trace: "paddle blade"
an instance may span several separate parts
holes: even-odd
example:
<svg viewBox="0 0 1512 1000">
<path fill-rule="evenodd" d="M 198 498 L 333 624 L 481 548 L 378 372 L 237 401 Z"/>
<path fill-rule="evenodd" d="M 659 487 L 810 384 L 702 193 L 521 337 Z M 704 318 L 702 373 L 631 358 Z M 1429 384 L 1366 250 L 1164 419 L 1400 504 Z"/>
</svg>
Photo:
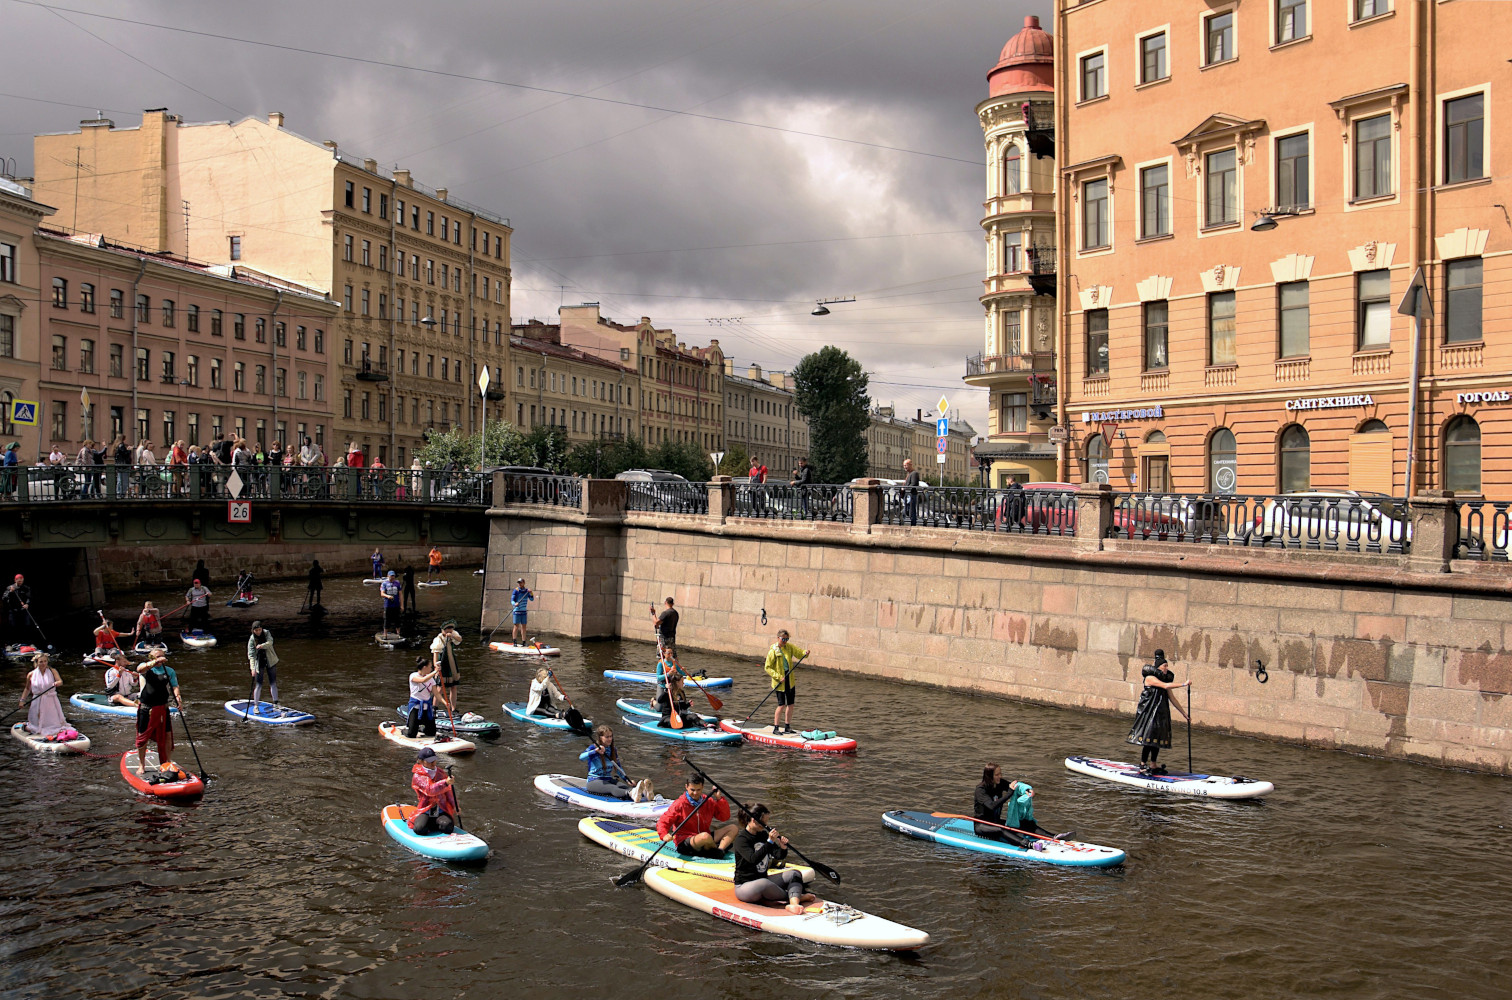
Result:
<svg viewBox="0 0 1512 1000">
<path fill-rule="evenodd" d="M 723 702 L 719 699 L 705 691 L 705 695 L 713 711 L 718 712 L 722 711 L 723 707 Z"/>
<path fill-rule="evenodd" d="M 841 882 L 841 878 L 838 872 L 828 866 L 810 861 L 809 864 L 819 874 L 838 886 Z"/>
<path fill-rule="evenodd" d="M 570 729 L 582 733 L 586 733 L 590 732 L 580 711 L 573 707 L 569 707 L 564 717 L 565 720 Z"/>
<path fill-rule="evenodd" d="M 645 866 L 643 865 L 635 869 L 611 880 L 616 887 L 628 887 L 638 883 L 642 880 Z"/>
<path fill-rule="evenodd" d="M 684 728 L 684 722 L 682 718 L 677 712 L 675 707 L 672 707 L 670 715 L 670 724 L 672 729 L 676 730 L 680 730 Z"/>
</svg>

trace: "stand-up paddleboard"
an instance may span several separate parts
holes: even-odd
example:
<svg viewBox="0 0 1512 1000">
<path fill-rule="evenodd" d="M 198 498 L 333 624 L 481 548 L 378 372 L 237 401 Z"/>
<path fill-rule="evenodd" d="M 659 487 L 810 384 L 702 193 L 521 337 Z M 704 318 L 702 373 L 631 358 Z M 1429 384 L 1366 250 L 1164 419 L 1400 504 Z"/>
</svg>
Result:
<svg viewBox="0 0 1512 1000">
<path fill-rule="evenodd" d="M 226 607 L 237 608 L 245 608 L 254 606 L 259 603 L 259 597 L 255 595 L 243 598 L 239 597 L 226 601 Z"/>
<path fill-rule="evenodd" d="M 378 578 L 366 578 L 361 581 L 364 585 L 378 585 L 383 583 L 386 578 L 380 577 Z"/>
<path fill-rule="evenodd" d="M 538 649 L 535 645 L 526 645 L 509 642 L 502 642 L 494 641 L 488 643 L 489 648 L 497 652 L 527 656 L 559 656 L 561 652 L 560 648 L 541 644 Z"/>
<path fill-rule="evenodd" d="M 80 733 L 76 738 L 68 740 L 45 739 L 28 732 L 24 722 L 17 722 L 10 729 L 12 737 L 25 744 L 33 750 L 52 753 L 82 753 L 88 750 L 91 745 L 89 738 Z"/>
<path fill-rule="evenodd" d="M 417 835 L 407 824 L 418 807 L 398 804 L 392 804 L 383 808 L 380 815 L 386 832 L 396 842 L 415 853 L 435 859 L 457 862 L 473 862 L 486 860 L 489 852 L 488 844 L 480 838 L 457 827 L 449 834 Z"/>
<path fill-rule="evenodd" d="M 215 646 L 217 642 L 216 637 L 201 630 L 181 632 L 180 639 L 183 644 L 192 648 L 210 648 Z"/>
<path fill-rule="evenodd" d="M 728 851 L 721 859 L 681 854 L 671 842 L 664 847 L 655 828 L 604 816 L 590 816 L 581 820 L 578 828 L 588 839 L 638 862 L 650 861 L 655 866 L 699 873 L 713 879 L 734 882 L 734 854 Z M 786 866 L 779 862 L 772 866 L 773 871 L 790 866 L 801 872 L 806 883 L 816 877 L 813 869 L 800 865 Z"/>
<path fill-rule="evenodd" d="M 573 731 L 565 719 L 536 715 L 527 713 L 525 703 L 504 703 L 502 707 L 504 711 L 517 720 L 546 728 L 567 731 Z M 592 720 L 584 718 L 584 727 L 592 727 Z"/>
<path fill-rule="evenodd" d="M 447 586 L 449 582 L 445 580 L 438 580 L 434 581 L 425 581 L 419 582 L 415 585 L 420 588 L 425 588 L 442 587 Z"/>
<path fill-rule="evenodd" d="M 391 650 L 402 646 L 406 644 L 407 640 L 400 632 L 383 632 L 375 633 L 374 637 L 377 644 L 382 647 Z"/>
<path fill-rule="evenodd" d="M 383 722 L 377 727 L 383 737 L 402 746 L 417 750 L 429 745 L 435 752 L 454 755 L 470 753 L 476 749 L 474 744 L 466 740 L 455 738 L 448 738 L 440 736 L 428 737 L 421 735 L 412 738 L 404 735 L 403 727 L 391 722 Z"/>
<path fill-rule="evenodd" d="M 485 570 L 480 568 L 474 571 L 473 576 L 485 576 Z"/>
<path fill-rule="evenodd" d="M 682 729 L 661 726 L 659 717 L 655 719 L 626 715 L 622 716 L 624 723 L 647 733 L 678 742 L 706 744 L 739 744 L 743 738 L 737 733 L 728 733 L 716 728 L 707 729 L 689 725 Z"/>
<path fill-rule="evenodd" d="M 972 821 L 921 811 L 896 810 L 883 813 L 882 820 L 885 827 L 919 839 L 987 854 L 1072 867 L 1105 867 L 1120 864 L 1127 858 L 1125 852 L 1120 849 L 1074 841 L 1044 840 L 1034 841 L 1035 847 L 1022 848 L 1006 842 L 976 835 Z"/>
<path fill-rule="evenodd" d="M 44 650 L 33 645 L 24 643 L 5 646 L 4 657 L 12 661 L 29 661 L 35 657 L 37 653 L 44 652 Z"/>
<path fill-rule="evenodd" d="M 616 701 L 616 705 L 627 715 L 641 719 L 660 720 L 661 712 L 653 706 L 651 702 L 644 700 L 636 700 L 623 698 Z M 689 712 L 684 714 L 685 719 L 690 715 L 695 715 L 706 724 L 718 725 L 719 721 L 716 716 L 704 715 Z"/>
<path fill-rule="evenodd" d="M 672 802 L 658 794 L 650 801 L 637 802 L 590 794 L 586 790 L 587 779 L 561 774 L 541 774 L 534 779 L 535 788 L 547 796 L 576 807 L 599 813 L 641 821 L 655 821 L 658 816 L 671 806 Z"/>
<path fill-rule="evenodd" d="M 137 708 L 111 702 L 109 694 L 87 693 L 75 693 L 70 698 L 70 703 L 76 707 L 99 714 L 134 718 L 137 714 Z M 175 705 L 169 705 L 170 715 L 178 715 L 178 710 Z"/>
<path fill-rule="evenodd" d="M 857 751 L 857 742 L 853 739 L 836 735 L 827 735 L 827 731 L 809 730 L 788 734 L 774 732 L 774 727 L 728 719 L 720 721 L 720 726 L 725 732 L 737 734 L 751 741 L 768 745 L 817 752 L 844 753 Z"/>
<path fill-rule="evenodd" d="M 644 874 L 645 885 L 664 896 L 717 917 L 751 929 L 830 945 L 881 950 L 909 951 L 924 947 L 930 940 L 928 933 L 844 905 L 818 900 L 807 905 L 803 914 L 791 914 L 781 906 L 744 903 L 737 899 L 733 884 L 696 873 L 649 867 Z"/>
<path fill-rule="evenodd" d="M 446 709 L 438 707 L 435 711 L 437 730 L 450 732 L 456 735 L 484 738 L 497 738 L 502 735 L 502 729 L 499 724 L 469 712 L 464 714 L 455 725 Z M 408 707 L 400 705 L 397 709 L 397 714 L 401 719 L 408 720 Z"/>
<path fill-rule="evenodd" d="M 100 656 L 90 653 L 83 656 L 83 664 L 87 667 L 109 668 L 114 666 L 114 660 L 106 657 Z"/>
<path fill-rule="evenodd" d="M 161 774 L 158 754 L 154 751 L 145 751 L 144 771 L 146 776 L 140 775 L 136 772 L 137 751 L 131 750 L 122 754 L 120 768 L 122 776 L 131 787 L 141 794 L 169 799 L 187 799 L 199 797 L 203 794 L 205 787 L 201 778 L 189 772 L 188 768 L 171 761 L 189 777 L 183 780 L 152 782 L 147 778 Z"/>
<path fill-rule="evenodd" d="M 1077 773 L 1155 792 L 1221 799 L 1244 799 L 1261 797 L 1274 791 L 1273 783 L 1240 776 L 1223 776 L 1175 772 L 1168 774 L 1142 774 L 1137 764 L 1080 756 L 1065 758 L 1065 767 Z"/>
<path fill-rule="evenodd" d="M 630 682 L 652 684 L 657 684 L 656 675 L 651 672 L 620 670 L 605 670 L 604 675 L 607 679 Z M 711 678 L 697 677 L 699 686 L 706 689 L 730 688 L 733 684 L 733 679 L 728 677 Z"/>
<path fill-rule="evenodd" d="M 299 726 L 313 724 L 317 718 L 312 714 L 288 707 L 283 707 L 262 701 L 250 703 L 245 699 L 224 702 L 224 709 L 234 717 L 273 726 Z"/>
<path fill-rule="evenodd" d="M 130 651 L 132 654 L 144 656 L 157 652 L 167 655 L 172 655 L 166 643 L 159 641 L 151 641 L 143 640 L 135 644 Z"/>
</svg>

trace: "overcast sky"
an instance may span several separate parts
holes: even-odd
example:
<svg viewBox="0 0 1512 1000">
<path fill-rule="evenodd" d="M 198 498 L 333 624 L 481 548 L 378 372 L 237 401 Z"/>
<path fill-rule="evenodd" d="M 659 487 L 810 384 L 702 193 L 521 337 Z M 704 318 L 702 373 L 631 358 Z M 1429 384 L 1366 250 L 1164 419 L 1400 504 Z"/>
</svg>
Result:
<svg viewBox="0 0 1512 1000">
<path fill-rule="evenodd" d="M 19 176 L 31 174 L 31 134 L 69 129 L 98 109 L 121 125 L 136 125 L 142 108 L 167 107 L 191 121 L 233 119 L 280 109 L 290 130 L 413 172 L 417 180 L 510 217 L 514 230 L 514 319 L 552 319 L 560 302 L 599 301 L 606 316 L 627 323 L 645 314 L 692 345 L 715 337 L 737 362 L 780 371 L 825 342 L 847 348 L 872 372 L 874 401 L 932 410 L 942 391 L 979 431 L 985 429 L 986 394 L 960 382 L 966 356 L 982 350 L 982 137 L 973 106 L 986 96 L 985 75 L 1027 12 L 1049 19 L 1049 0 L 552 0 L 461 0 L 420 5 L 387 0 L 212 2 L 60 0 L 55 6 L 0 0 L 0 60 L 8 68 L 0 96 L 0 156 L 14 157 Z M 851 297 L 825 318 L 808 315 L 817 298 Z M 279 48 L 150 25 L 272 43 Z M 353 56 L 411 68 L 366 64 L 334 56 Z"/>
</svg>

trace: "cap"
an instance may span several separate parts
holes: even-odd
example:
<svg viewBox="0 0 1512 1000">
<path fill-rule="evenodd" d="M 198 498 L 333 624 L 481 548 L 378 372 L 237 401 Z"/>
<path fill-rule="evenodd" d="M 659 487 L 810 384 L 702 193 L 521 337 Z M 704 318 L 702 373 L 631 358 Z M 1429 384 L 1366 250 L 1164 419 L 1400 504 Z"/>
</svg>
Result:
<svg viewBox="0 0 1512 1000">
<path fill-rule="evenodd" d="M 262 624 L 260 620 L 255 620 L 250 627 L 254 630 L 262 628 Z"/>
<path fill-rule="evenodd" d="M 194 586 L 195 585 L 199 585 L 201 584 L 201 580 L 197 578 L 196 577 L 193 581 Z"/>
<path fill-rule="evenodd" d="M 420 749 L 417 755 L 417 761 L 427 761 L 435 758 L 437 755 L 432 747 L 427 746 Z"/>
<path fill-rule="evenodd" d="M 391 578 L 396 576 L 396 572 L 393 570 L 389 570 L 386 576 Z"/>
<path fill-rule="evenodd" d="M 23 574 L 17 573 L 14 577 L 15 580 L 19 581 L 24 579 Z"/>
<path fill-rule="evenodd" d="M 518 578 L 517 581 L 519 583 L 523 583 L 525 582 L 525 578 L 521 577 L 523 578 Z"/>
</svg>

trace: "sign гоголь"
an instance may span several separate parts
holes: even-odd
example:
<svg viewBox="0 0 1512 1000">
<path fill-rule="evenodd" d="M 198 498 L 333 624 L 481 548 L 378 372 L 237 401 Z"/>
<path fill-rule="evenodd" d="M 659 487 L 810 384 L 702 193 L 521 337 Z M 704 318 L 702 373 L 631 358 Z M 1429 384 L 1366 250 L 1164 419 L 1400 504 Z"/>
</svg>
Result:
<svg viewBox="0 0 1512 1000">
<path fill-rule="evenodd" d="M 1504 390 L 1456 393 L 1456 404 L 1496 403 L 1512 401 L 1512 392 Z"/>
</svg>

